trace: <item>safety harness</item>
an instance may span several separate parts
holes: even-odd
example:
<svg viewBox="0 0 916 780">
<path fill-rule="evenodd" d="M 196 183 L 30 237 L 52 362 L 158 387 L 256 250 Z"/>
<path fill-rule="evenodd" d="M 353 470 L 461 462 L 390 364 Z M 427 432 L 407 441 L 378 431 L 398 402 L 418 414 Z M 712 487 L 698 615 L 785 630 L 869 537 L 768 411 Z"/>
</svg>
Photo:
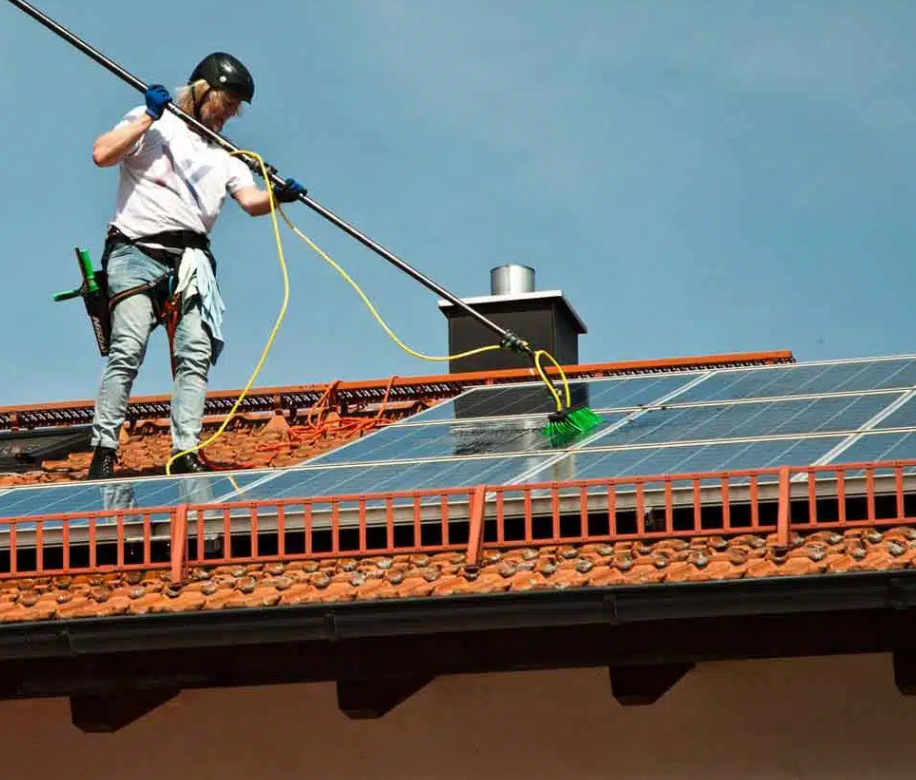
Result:
<svg viewBox="0 0 916 780">
<path fill-rule="evenodd" d="M 182 315 L 182 304 L 181 295 L 175 291 L 179 267 L 185 250 L 189 248 L 200 249 L 206 254 L 215 275 L 216 271 L 216 261 L 211 251 L 209 237 L 192 231 L 167 231 L 132 239 L 112 225 L 107 232 L 101 263 L 107 282 L 107 269 L 109 256 L 118 245 L 126 244 L 134 246 L 146 255 L 170 269 L 154 280 L 128 289 L 115 295 L 108 295 L 109 315 L 119 303 L 137 294 L 145 294 L 150 298 L 157 323 L 163 325 L 168 335 L 173 377 L 176 371 L 174 348 L 174 337 Z"/>
</svg>

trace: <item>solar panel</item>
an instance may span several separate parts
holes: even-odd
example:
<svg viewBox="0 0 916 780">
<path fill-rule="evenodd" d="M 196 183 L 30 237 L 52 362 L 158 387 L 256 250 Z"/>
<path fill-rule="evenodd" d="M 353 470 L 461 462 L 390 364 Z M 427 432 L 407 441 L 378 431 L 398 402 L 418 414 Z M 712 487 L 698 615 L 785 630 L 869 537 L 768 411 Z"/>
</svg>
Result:
<svg viewBox="0 0 916 780">
<path fill-rule="evenodd" d="M 539 432 L 552 400 L 540 382 L 473 389 L 446 403 L 291 468 L 225 475 L 167 477 L 17 488 L 0 493 L 0 517 L 26 517 L 46 514 L 251 499 L 273 499 L 526 482 L 539 479 L 603 478 L 628 475 L 737 469 L 838 460 L 847 462 L 885 457 L 916 457 L 916 359 L 911 357 L 784 366 L 692 371 L 589 380 L 574 383 L 574 393 L 602 412 L 605 421 L 597 431 L 563 449 L 551 449 Z M 903 432 L 886 433 L 891 428 L 906 428 Z"/>
<path fill-rule="evenodd" d="M 326 454 L 279 475 L 272 475 L 245 492 L 246 497 L 330 495 L 336 492 L 371 492 L 440 486 L 556 479 L 611 477 L 625 474 L 763 467 L 781 463 L 808 464 L 826 456 L 849 436 L 877 419 L 905 397 L 902 391 L 851 392 L 865 381 L 897 387 L 915 361 L 909 358 L 893 361 L 868 361 L 803 366 L 805 372 L 787 375 L 813 392 L 824 385 L 833 388 L 833 395 L 807 395 L 772 368 L 689 372 L 672 376 L 643 376 L 589 381 L 575 384 L 597 408 L 620 409 L 603 412 L 603 426 L 565 451 L 552 449 L 536 431 L 544 420 L 530 416 L 533 401 L 549 396 L 540 383 L 475 389 L 435 409 Z M 740 400 L 694 401 L 713 380 L 721 385 L 706 395 L 727 397 L 736 394 Z M 521 470 L 519 456 L 528 453 L 535 464 Z M 764 398 L 777 389 L 784 394 L 775 400 L 757 401 L 743 399 Z M 476 463 L 458 463 L 463 458 L 479 458 Z"/>
<path fill-rule="evenodd" d="M 749 437 L 785 434 L 806 434 L 819 432 L 856 430 L 900 397 L 900 392 L 849 396 L 824 397 L 802 400 L 796 399 L 762 402 L 748 402 L 694 406 L 672 405 L 636 416 L 598 438 L 592 445 L 601 446 Z"/>
<path fill-rule="evenodd" d="M 916 397 L 908 399 L 895 410 L 880 421 L 876 423 L 875 428 L 882 428 L 880 429 L 911 427 L 916 426 Z"/>
<path fill-rule="evenodd" d="M 545 424 L 544 415 L 533 417 L 522 417 L 485 421 L 471 421 L 464 423 L 430 423 L 426 425 L 393 425 L 377 433 L 337 448 L 308 462 L 325 465 L 345 463 L 430 458 L 439 459 L 462 456 L 512 454 L 550 450 L 550 443 L 540 432 Z M 604 420 L 597 430 L 603 430 L 624 419 L 625 413 L 604 414 Z"/>
<path fill-rule="evenodd" d="M 410 419 L 404 424 L 425 424 L 430 422 L 527 414 L 541 414 L 553 411 L 554 404 L 551 396 L 541 382 L 505 387 L 473 388 L 455 399 L 441 404 Z M 637 376 L 570 382 L 571 394 L 580 396 L 595 410 L 609 410 L 633 408 L 653 402 L 685 386 L 697 377 L 697 373 L 686 372 L 677 374 Z"/>
<path fill-rule="evenodd" d="M 895 432 L 866 432 L 852 438 L 847 446 L 830 459 L 830 463 L 864 463 L 876 461 L 916 460 L 916 430 L 910 429 L 909 431 Z M 916 474 L 916 466 L 903 467 L 904 474 Z M 861 470 L 850 470 L 847 475 L 854 476 L 861 474 Z M 888 473 L 886 469 L 877 469 L 875 474 Z"/>
<path fill-rule="evenodd" d="M 887 393 L 805 399 L 689 406 L 669 405 L 637 415 L 615 412 L 603 412 L 603 423 L 578 448 L 590 449 L 596 447 L 787 434 L 802 434 L 837 431 L 854 431 L 900 397 L 900 393 Z M 436 422 L 396 425 L 311 460 L 309 464 L 369 463 L 394 460 L 438 459 L 471 455 L 515 454 L 529 452 L 556 452 L 539 432 L 544 423 L 543 416 L 457 422 Z"/>
<path fill-rule="evenodd" d="M 65 513 L 78 513 L 142 507 L 172 506 L 184 503 L 212 503 L 220 496 L 234 491 L 260 478 L 262 474 L 250 472 L 229 475 L 185 476 L 166 478 L 150 478 L 101 482 L 80 482 L 37 487 L 27 486 L 14 488 L 0 494 L 0 517 L 18 517 Z"/>
<path fill-rule="evenodd" d="M 500 484 L 511 481 L 519 475 L 548 461 L 548 456 L 514 456 L 505 457 L 441 459 L 422 462 L 381 463 L 371 465 L 319 466 L 291 469 L 244 489 L 242 494 L 245 499 L 268 499 L 407 491 L 431 488 L 460 487 L 481 484 Z"/>
<path fill-rule="evenodd" d="M 908 389 L 916 385 L 916 358 L 907 357 L 875 360 L 850 361 L 824 364 L 796 364 L 785 366 L 722 370 L 716 372 L 701 384 L 685 392 L 680 401 L 694 401 L 733 400 L 760 397 L 775 397 L 805 394 L 820 394 L 840 392 L 855 392 L 896 388 Z"/>
<path fill-rule="evenodd" d="M 841 436 L 820 437 L 697 444 L 644 447 L 599 451 L 588 451 L 567 455 L 554 463 L 531 472 L 525 478 L 526 482 L 551 481 L 561 475 L 564 480 L 595 479 L 642 475 L 659 475 L 679 473 L 762 468 L 787 464 L 807 465 L 843 441 Z"/>
</svg>

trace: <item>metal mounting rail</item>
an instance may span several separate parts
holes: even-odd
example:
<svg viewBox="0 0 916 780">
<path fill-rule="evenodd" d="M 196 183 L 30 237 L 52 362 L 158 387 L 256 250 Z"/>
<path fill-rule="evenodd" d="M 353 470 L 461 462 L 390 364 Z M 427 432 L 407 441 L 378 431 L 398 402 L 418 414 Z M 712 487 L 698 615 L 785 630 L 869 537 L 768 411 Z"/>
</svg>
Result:
<svg viewBox="0 0 916 780">
<path fill-rule="evenodd" d="M 470 387 L 535 381 L 536 377 L 531 369 L 504 370 L 386 379 L 334 383 L 329 403 L 348 412 L 356 411 L 383 400 L 387 392 L 390 403 L 426 403 L 447 399 Z M 584 379 L 716 368 L 745 367 L 795 363 L 792 351 L 777 351 L 698 356 L 648 361 L 633 361 L 574 365 L 563 369 L 569 379 Z M 67 402 L 0 407 L 0 431 L 87 425 L 91 423 L 94 404 L 90 399 Z M 286 413 L 294 415 L 313 406 L 328 391 L 330 383 L 309 385 L 259 388 L 248 392 L 237 413 Z M 132 422 L 167 418 L 170 414 L 170 395 L 135 397 L 129 405 L 127 419 Z M 240 390 L 209 392 L 205 406 L 205 416 L 221 416 L 228 413 L 240 394 Z M 556 368 L 550 367 L 546 373 L 556 375 Z"/>
</svg>

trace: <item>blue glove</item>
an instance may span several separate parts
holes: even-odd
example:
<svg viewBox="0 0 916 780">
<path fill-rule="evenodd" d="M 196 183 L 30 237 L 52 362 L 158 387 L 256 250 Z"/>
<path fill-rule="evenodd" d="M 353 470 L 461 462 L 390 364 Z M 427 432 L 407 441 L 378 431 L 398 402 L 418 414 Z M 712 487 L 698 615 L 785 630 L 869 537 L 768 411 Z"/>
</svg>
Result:
<svg viewBox="0 0 916 780">
<path fill-rule="evenodd" d="M 155 120 L 160 119 L 164 111 L 166 104 L 171 101 L 171 96 L 164 86 L 160 85 L 150 85 L 145 93 L 145 99 L 147 107 L 146 113 Z"/>
<path fill-rule="evenodd" d="M 286 178 L 284 185 L 274 188 L 274 196 L 277 201 L 281 203 L 290 203 L 298 200 L 299 196 L 306 193 L 306 189 L 298 182 L 292 178 Z"/>
</svg>

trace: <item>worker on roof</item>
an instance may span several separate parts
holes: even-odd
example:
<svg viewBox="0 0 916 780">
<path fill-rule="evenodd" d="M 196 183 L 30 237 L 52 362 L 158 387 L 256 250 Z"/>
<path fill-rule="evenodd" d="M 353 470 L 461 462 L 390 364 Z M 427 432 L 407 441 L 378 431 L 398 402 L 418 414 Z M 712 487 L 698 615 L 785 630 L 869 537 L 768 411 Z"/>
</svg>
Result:
<svg viewBox="0 0 916 780">
<path fill-rule="evenodd" d="M 165 108 L 173 98 L 162 85 L 152 85 L 145 92 L 145 105 L 133 109 L 114 128 L 94 140 L 93 161 L 99 167 L 121 166 L 114 217 L 109 225 L 101 265 L 106 272 L 111 314 L 110 348 L 95 407 L 91 438 L 93 453 L 88 476 L 92 479 L 113 477 L 121 427 L 125 419 L 130 391 L 145 355 L 149 337 L 159 323 L 169 326 L 174 382 L 171 409 L 172 456 L 185 452 L 172 463 L 172 473 L 194 473 L 208 470 L 194 450 L 198 447 L 210 366 L 216 362 L 222 346 L 221 321 L 224 308 L 215 280 L 216 265 L 208 237 L 228 193 L 252 217 L 271 213 L 269 193 L 257 186 L 247 165 L 207 139 Z M 214 132 L 220 132 L 227 121 L 238 114 L 242 103 L 252 103 L 255 85 L 248 69 L 235 57 L 218 51 L 205 57 L 192 72 L 187 85 L 178 90 L 175 105 Z M 274 188 L 274 198 L 281 203 L 294 202 L 305 190 L 297 181 L 288 178 L 284 186 Z"/>
</svg>

